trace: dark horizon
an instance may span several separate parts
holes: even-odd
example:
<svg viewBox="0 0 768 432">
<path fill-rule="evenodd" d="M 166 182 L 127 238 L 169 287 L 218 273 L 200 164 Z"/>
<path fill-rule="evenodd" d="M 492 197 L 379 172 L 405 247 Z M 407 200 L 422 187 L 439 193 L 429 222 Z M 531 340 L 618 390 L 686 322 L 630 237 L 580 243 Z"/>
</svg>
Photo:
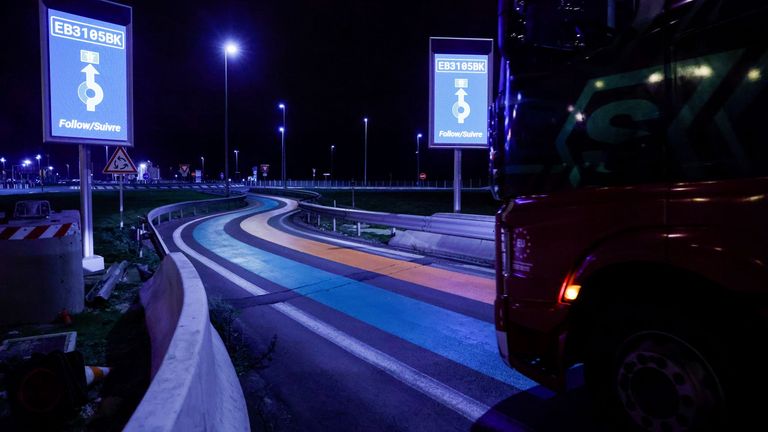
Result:
<svg viewBox="0 0 768 432">
<path fill-rule="evenodd" d="M 239 150 L 239 170 L 245 178 L 253 165 L 270 163 L 270 178 L 279 178 L 281 102 L 287 105 L 286 138 L 288 178 L 311 179 L 311 168 L 317 168 L 317 179 L 330 169 L 330 145 L 336 146 L 333 164 L 336 179 L 363 179 L 364 117 L 368 117 L 368 180 L 413 180 L 416 176 L 416 134 L 426 134 L 428 118 L 428 40 L 430 36 L 496 38 L 496 2 L 448 1 L 429 0 L 420 2 L 298 1 L 255 3 L 245 1 L 165 3 L 136 0 L 120 2 L 133 7 L 134 53 L 134 148 L 128 150 L 135 163 L 149 159 L 160 167 L 164 179 L 183 162 L 199 169 L 201 155 L 209 177 L 223 171 L 224 97 L 223 43 L 231 38 L 240 44 L 240 54 L 229 61 L 230 176 L 236 172 L 234 150 Z M 38 2 L 29 0 L 5 8 L 2 25 L 6 41 L 4 66 L 0 72 L 5 91 L 0 110 L 0 156 L 14 162 L 40 154 L 63 175 L 69 162 L 71 178 L 76 176 L 77 147 L 73 145 L 42 145 L 42 130 Z M 421 141 L 421 167 L 430 180 L 452 179 L 453 151 L 428 149 L 424 137 Z M 463 151 L 463 178 L 487 179 L 487 152 Z M 93 146 L 93 161 L 97 178 L 105 161 L 104 146 Z"/>
</svg>

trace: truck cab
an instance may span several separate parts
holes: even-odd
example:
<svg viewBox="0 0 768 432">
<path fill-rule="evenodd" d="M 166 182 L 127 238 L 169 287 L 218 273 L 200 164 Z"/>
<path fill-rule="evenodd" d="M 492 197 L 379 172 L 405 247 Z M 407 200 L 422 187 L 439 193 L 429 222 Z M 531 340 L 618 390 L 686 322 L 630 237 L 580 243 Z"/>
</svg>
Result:
<svg viewBox="0 0 768 432">
<path fill-rule="evenodd" d="M 751 396 L 768 383 L 765 370 L 768 319 L 768 70 L 768 33 L 762 28 L 768 19 L 768 6 L 764 1 L 682 0 L 500 0 L 499 9 L 500 83 L 492 113 L 490 168 L 494 192 L 503 203 L 496 220 L 497 291 L 495 317 L 500 354 L 508 364 L 554 390 L 567 388 L 567 370 L 582 363 L 587 384 L 606 421 L 618 430 L 721 430 L 754 418 L 765 398 Z"/>
</svg>

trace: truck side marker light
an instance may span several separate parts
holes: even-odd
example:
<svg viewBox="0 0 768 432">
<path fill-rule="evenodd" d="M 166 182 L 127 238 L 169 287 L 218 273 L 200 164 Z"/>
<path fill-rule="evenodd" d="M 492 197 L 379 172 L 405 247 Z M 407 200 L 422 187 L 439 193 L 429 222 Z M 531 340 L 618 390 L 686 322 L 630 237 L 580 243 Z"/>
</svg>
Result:
<svg viewBox="0 0 768 432">
<path fill-rule="evenodd" d="M 563 300 L 566 301 L 570 302 L 574 301 L 578 297 L 581 287 L 581 285 L 568 285 L 565 290 L 563 296 Z"/>
</svg>

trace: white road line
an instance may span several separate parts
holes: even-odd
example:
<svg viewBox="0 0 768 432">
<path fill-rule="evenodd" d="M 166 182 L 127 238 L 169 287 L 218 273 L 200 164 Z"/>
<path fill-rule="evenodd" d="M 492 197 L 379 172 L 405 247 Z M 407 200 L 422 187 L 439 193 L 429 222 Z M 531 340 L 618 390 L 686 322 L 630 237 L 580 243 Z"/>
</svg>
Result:
<svg viewBox="0 0 768 432">
<path fill-rule="evenodd" d="M 316 334 L 333 343 L 351 354 L 389 374 L 398 380 L 463 416 L 474 423 L 489 411 L 490 407 L 452 388 L 376 349 L 291 305 L 284 303 L 277 303 L 270 306 Z M 181 239 L 181 233 L 189 225 L 200 220 L 243 211 L 240 210 L 209 216 L 185 223 L 173 232 L 174 243 L 185 253 L 216 272 L 238 286 L 254 295 L 263 295 L 269 292 L 246 280 L 192 249 Z M 513 430 L 526 431 L 526 427 L 510 419 L 505 419 Z"/>
</svg>

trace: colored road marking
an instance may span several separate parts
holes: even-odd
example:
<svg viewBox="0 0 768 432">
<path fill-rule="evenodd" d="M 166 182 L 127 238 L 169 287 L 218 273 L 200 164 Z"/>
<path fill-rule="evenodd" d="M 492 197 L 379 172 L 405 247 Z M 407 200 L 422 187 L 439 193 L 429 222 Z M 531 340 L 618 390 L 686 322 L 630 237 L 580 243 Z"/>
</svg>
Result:
<svg viewBox="0 0 768 432">
<path fill-rule="evenodd" d="M 261 213 L 244 220 L 240 225 L 243 230 L 257 237 L 298 251 L 353 267 L 387 276 L 433 289 L 493 305 L 495 297 L 495 279 L 466 274 L 376 255 L 352 249 L 340 248 L 338 246 L 308 239 L 283 232 L 269 225 L 268 220 L 278 214 L 286 213 L 295 210 L 297 206 L 296 202 L 291 200 L 280 200 L 286 203 L 285 207 L 269 212 Z"/>
<path fill-rule="evenodd" d="M 490 407 L 446 385 L 349 335 L 287 303 L 276 303 L 268 306 L 283 314 L 319 336 L 325 339 L 358 358 L 385 372 L 403 383 L 458 413 L 474 423 L 490 411 Z M 180 250 L 246 291 L 256 296 L 269 294 L 269 292 L 244 279 L 189 247 L 181 238 L 182 231 L 196 220 L 186 223 L 175 230 L 173 234 L 174 242 Z M 528 431 L 527 427 L 501 414 L 496 414 L 503 418 L 504 426 L 510 431 Z M 198 221 L 217 217 L 213 215 L 198 219 Z M 244 212 L 240 210 L 230 213 L 239 215 Z"/>
<path fill-rule="evenodd" d="M 244 212 L 211 218 L 194 228 L 193 236 L 198 243 L 217 255 L 263 278 L 437 354 L 476 371 L 522 390 L 527 390 L 537 384 L 505 365 L 499 356 L 493 324 L 483 321 L 418 300 L 285 258 L 262 250 L 222 234 L 227 223 L 242 216 Z M 277 200 L 258 198 L 264 204 L 258 209 L 267 211 L 277 206 Z"/>
</svg>

